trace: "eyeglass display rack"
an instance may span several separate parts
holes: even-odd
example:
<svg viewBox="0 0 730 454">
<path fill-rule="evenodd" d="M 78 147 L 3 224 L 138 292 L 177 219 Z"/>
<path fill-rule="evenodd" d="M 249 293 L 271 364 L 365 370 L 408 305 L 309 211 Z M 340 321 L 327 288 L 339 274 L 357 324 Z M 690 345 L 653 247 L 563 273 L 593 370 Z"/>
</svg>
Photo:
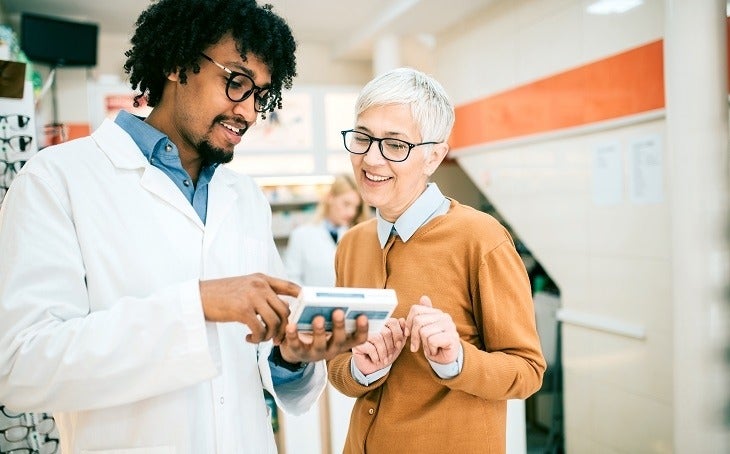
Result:
<svg viewBox="0 0 730 454">
<path fill-rule="evenodd" d="M 35 117 L 32 85 L 29 81 L 24 84 L 23 98 L 16 98 L 0 97 L 0 205 L 5 195 L 16 175 L 31 156 L 37 152 L 38 148 L 35 127 Z"/>
<path fill-rule="evenodd" d="M 47 413 L 21 413 L 13 411 L 0 404 L 0 454 L 10 453 L 15 454 L 54 454 L 59 452 L 59 437 L 53 417 Z"/>
</svg>

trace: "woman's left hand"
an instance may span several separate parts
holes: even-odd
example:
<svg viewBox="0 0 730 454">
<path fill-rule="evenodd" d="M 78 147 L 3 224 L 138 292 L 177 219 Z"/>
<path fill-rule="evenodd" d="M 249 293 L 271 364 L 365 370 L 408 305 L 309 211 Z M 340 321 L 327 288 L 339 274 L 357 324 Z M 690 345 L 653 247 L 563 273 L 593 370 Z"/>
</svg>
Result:
<svg viewBox="0 0 730 454">
<path fill-rule="evenodd" d="M 413 305 L 406 319 L 405 328 L 406 336 L 410 336 L 410 350 L 415 353 L 422 345 L 425 357 L 431 361 L 441 364 L 450 364 L 457 360 L 460 349 L 460 339 L 454 322 L 449 314 L 433 307 L 429 297 L 424 295 L 420 299 L 419 304 Z"/>
</svg>

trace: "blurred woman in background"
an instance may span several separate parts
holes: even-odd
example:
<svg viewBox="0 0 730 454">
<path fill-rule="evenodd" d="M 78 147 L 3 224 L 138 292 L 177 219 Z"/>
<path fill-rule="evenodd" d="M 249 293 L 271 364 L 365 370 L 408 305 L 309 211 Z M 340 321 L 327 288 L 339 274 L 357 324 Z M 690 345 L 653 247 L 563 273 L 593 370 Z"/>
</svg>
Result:
<svg viewBox="0 0 730 454">
<path fill-rule="evenodd" d="M 285 262 L 289 278 L 301 285 L 312 286 L 333 286 L 335 282 L 334 257 L 336 246 L 343 234 L 353 225 L 371 217 L 370 208 L 363 203 L 352 176 L 348 174 L 340 174 L 335 178 L 328 193 L 323 196 L 318 205 L 316 215 L 313 222 L 301 225 L 294 229 L 289 238 L 285 254 Z"/>
<path fill-rule="evenodd" d="M 329 190 L 320 200 L 313 221 L 299 226 L 291 232 L 284 257 L 289 279 L 305 286 L 334 286 L 335 281 L 334 257 L 337 244 L 347 230 L 352 226 L 371 217 L 371 208 L 363 203 L 351 174 L 341 174 L 336 177 Z M 329 385 L 320 400 L 309 412 L 300 416 L 286 415 L 286 440 L 288 445 L 297 446 L 298 454 L 325 454 L 342 452 L 349 422 L 349 418 L 355 399 L 343 395 Z M 311 434 L 320 433 L 320 442 L 303 447 L 297 434 Z"/>
</svg>

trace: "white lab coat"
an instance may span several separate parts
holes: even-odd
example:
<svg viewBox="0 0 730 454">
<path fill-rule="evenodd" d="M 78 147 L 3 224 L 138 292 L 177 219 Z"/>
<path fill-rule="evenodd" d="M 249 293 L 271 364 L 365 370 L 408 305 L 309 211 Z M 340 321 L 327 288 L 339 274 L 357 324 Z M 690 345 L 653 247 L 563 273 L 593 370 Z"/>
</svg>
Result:
<svg viewBox="0 0 730 454">
<path fill-rule="evenodd" d="M 295 414 L 304 412 L 317 400 L 327 381 L 324 361 L 309 367 L 305 379 L 273 389 L 267 359 L 271 344 L 251 345 L 244 340 L 249 328 L 237 323 L 205 323 L 198 288 L 198 280 L 259 272 L 283 276 L 283 267 L 272 238 L 270 208 L 254 180 L 219 166 L 209 186 L 207 225 L 203 224 L 189 202 L 167 176 L 149 164 L 130 137 L 109 119 L 92 136 L 42 150 L 18 173 L 0 211 L 0 402 L 11 409 L 26 411 L 53 411 L 61 436 L 63 453 L 268 453 L 277 452 L 262 392 L 264 387 L 272 391 L 281 407 Z"/>
</svg>

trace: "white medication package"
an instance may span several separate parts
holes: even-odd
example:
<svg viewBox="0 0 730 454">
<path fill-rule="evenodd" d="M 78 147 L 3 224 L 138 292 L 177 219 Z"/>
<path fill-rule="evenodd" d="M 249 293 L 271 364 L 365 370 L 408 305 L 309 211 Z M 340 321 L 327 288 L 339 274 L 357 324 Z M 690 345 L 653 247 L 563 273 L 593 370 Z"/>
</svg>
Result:
<svg viewBox="0 0 730 454">
<path fill-rule="evenodd" d="M 355 331 L 357 317 L 362 314 L 368 316 L 370 333 L 379 332 L 392 313 L 397 304 L 396 290 L 390 289 L 340 287 L 319 287 L 303 286 L 300 293 L 296 299 L 290 302 L 290 312 L 289 322 L 296 323 L 299 331 L 311 331 L 313 318 L 320 315 L 325 317 L 325 331 L 332 331 L 332 322 L 331 315 L 334 310 L 341 309 L 345 312 L 345 324 L 346 332 L 350 333 Z"/>
</svg>

